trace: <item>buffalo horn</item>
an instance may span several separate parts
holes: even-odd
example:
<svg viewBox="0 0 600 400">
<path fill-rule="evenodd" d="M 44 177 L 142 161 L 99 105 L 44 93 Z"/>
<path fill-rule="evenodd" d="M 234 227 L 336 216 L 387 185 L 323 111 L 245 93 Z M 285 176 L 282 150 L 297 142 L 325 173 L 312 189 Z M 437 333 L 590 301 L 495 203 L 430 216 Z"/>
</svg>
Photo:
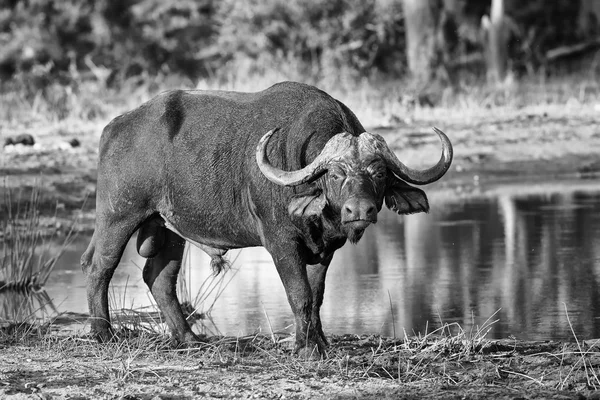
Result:
<svg viewBox="0 0 600 400">
<path fill-rule="evenodd" d="M 442 131 L 435 127 L 432 129 L 436 132 L 442 143 L 442 153 L 440 158 L 436 165 L 428 169 L 422 170 L 417 170 L 410 168 L 403 164 L 389 148 L 386 144 L 382 150 L 385 159 L 388 160 L 388 166 L 397 177 L 409 183 L 419 185 L 423 185 L 434 182 L 442 177 L 450 167 L 453 157 L 453 150 L 452 145 L 448 137 Z"/>
<path fill-rule="evenodd" d="M 341 156 L 351 148 L 351 135 L 342 133 L 334 136 L 328 141 L 320 154 L 310 164 L 303 168 L 295 171 L 284 171 L 270 164 L 267 158 L 267 144 L 270 138 L 279 129 L 274 129 L 265 134 L 258 143 L 256 154 L 256 159 L 260 170 L 268 179 L 277 184 L 285 186 L 293 186 L 302 184 L 310 181 L 325 172 L 327 163 L 332 159 Z M 442 143 L 442 154 L 436 165 L 428 169 L 422 170 L 417 170 L 410 168 L 403 164 L 389 148 L 383 139 L 379 135 L 366 133 L 365 142 L 372 142 L 368 147 L 374 145 L 377 150 L 386 161 L 390 170 L 399 178 L 409 183 L 423 185 L 436 181 L 444 175 L 450 166 L 453 158 L 453 150 L 450 140 L 442 131 L 434 127 L 433 129 L 438 135 Z"/>
<path fill-rule="evenodd" d="M 294 171 L 285 171 L 275 167 L 267 160 L 267 144 L 272 135 L 278 130 L 278 128 L 270 131 L 263 136 L 259 142 L 256 151 L 256 160 L 260 170 L 269 180 L 279 185 L 288 186 L 293 186 L 302 184 L 307 182 L 325 171 L 324 166 L 330 157 L 325 149 L 308 165 L 301 169 Z"/>
</svg>

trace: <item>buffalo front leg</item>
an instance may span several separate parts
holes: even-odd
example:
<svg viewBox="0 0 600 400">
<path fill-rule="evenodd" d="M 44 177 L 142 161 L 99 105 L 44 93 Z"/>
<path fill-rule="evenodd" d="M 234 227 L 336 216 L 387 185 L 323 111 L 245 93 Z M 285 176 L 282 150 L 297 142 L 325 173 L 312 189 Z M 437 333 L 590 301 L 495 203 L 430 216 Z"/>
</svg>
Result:
<svg viewBox="0 0 600 400">
<path fill-rule="evenodd" d="M 318 358 L 325 354 L 326 343 L 322 339 L 312 322 L 313 296 L 307 274 L 306 265 L 297 257 L 289 253 L 284 255 L 273 255 L 274 262 L 286 292 L 288 300 L 295 318 L 295 330 L 296 334 L 295 345 L 295 351 L 302 358 Z"/>
<path fill-rule="evenodd" d="M 307 274 L 312 293 L 312 303 L 311 324 L 322 342 L 326 345 L 328 344 L 327 340 L 323 331 L 320 316 L 320 309 L 322 305 L 324 296 L 326 274 L 332 258 L 331 255 L 328 259 L 319 264 L 311 265 L 307 265 Z"/>
<path fill-rule="evenodd" d="M 153 258 L 147 259 L 143 272 L 143 277 L 145 282 L 149 288 L 160 310 L 163 314 L 175 340 L 179 344 L 189 344 L 201 341 L 192 331 L 184 316 L 176 294 L 176 284 L 183 257 L 185 245 L 185 240 L 178 235 L 165 228 L 156 228 L 163 230 L 165 240 L 161 247 Z"/>
</svg>

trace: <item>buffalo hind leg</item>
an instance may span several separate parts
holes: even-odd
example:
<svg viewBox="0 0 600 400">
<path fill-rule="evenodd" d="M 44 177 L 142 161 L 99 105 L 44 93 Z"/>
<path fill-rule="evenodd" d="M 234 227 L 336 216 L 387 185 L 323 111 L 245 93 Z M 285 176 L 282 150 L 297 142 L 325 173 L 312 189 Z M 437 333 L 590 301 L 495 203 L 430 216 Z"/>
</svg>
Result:
<svg viewBox="0 0 600 400">
<path fill-rule="evenodd" d="M 133 213 L 127 216 L 121 215 L 104 215 L 98 217 L 95 231 L 88 247 L 82 256 L 81 261 L 82 268 L 86 276 L 87 296 L 91 322 L 91 334 L 101 341 L 110 341 L 114 336 L 110 322 L 108 302 L 108 290 L 110 281 L 119 262 L 129 239 L 143 218 L 144 217 Z"/>
<path fill-rule="evenodd" d="M 156 231 L 162 238 L 160 248 L 153 249 L 154 257 L 147 259 L 143 272 L 143 278 L 150 290 L 172 333 L 174 340 L 179 344 L 189 344 L 202 341 L 192 331 L 181 309 L 176 293 L 176 284 L 183 257 L 185 242 L 180 236 L 165 228 L 156 226 Z"/>
<path fill-rule="evenodd" d="M 327 346 L 328 342 L 323 331 L 320 315 L 320 309 L 323 302 L 325 286 L 325 280 L 328 268 L 332 258 L 331 255 L 328 259 L 319 264 L 313 265 L 307 265 L 307 272 L 312 294 L 312 302 L 311 325 L 312 326 L 322 342 Z"/>
</svg>

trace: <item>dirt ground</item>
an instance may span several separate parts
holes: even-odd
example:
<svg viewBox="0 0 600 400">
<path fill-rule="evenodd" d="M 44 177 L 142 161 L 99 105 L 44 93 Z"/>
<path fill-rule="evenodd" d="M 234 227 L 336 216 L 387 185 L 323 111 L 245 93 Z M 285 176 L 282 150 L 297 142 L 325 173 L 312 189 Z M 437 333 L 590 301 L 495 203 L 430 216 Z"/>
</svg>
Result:
<svg viewBox="0 0 600 400">
<path fill-rule="evenodd" d="M 19 399 L 189 399 L 196 398 L 219 399 L 227 398 L 304 399 L 411 399 L 429 398 L 460 399 L 494 398 L 505 399 L 600 399 L 600 382 L 596 375 L 600 362 L 598 348 L 593 341 L 583 343 L 488 341 L 472 346 L 457 340 L 432 337 L 427 340 L 401 341 L 369 336 L 344 335 L 332 338 L 328 359 L 319 361 L 302 361 L 293 356 L 285 344 L 276 345 L 267 337 L 221 338 L 201 349 L 172 349 L 162 340 L 125 339 L 118 343 L 100 345 L 82 336 L 33 338 L 0 344 L 0 397 Z"/>
<path fill-rule="evenodd" d="M 312 399 L 449 398 L 463 399 L 488 398 L 524 399 L 537 398 L 571 399 L 600 398 L 599 351 L 593 340 L 580 343 L 489 341 L 475 343 L 463 338 L 407 342 L 351 335 L 332 338 L 328 360 L 308 362 L 295 358 L 286 344 L 275 344 L 268 338 L 212 338 L 214 343 L 201 350 L 173 350 L 156 338 L 147 343 L 133 338 L 112 344 L 99 345 L 80 335 L 59 335 L 54 333 L 18 334 L 6 328 L 0 331 L 0 398 L 84 399 L 266 398 Z M 487 190 L 499 182 L 563 179 L 597 179 L 600 173 L 600 106 L 572 104 L 567 106 L 535 107 L 468 114 L 431 112 L 431 116 L 412 121 L 400 121 L 395 127 L 377 127 L 372 130 L 382 134 L 404 163 L 417 168 L 434 164 L 439 156 L 439 143 L 429 127 L 435 124 L 447 133 L 454 145 L 455 160 L 446 178 L 424 189 L 432 196 L 442 192 L 462 197 L 485 195 Z M 5 177 L 0 200 L 5 206 L 8 192 L 25 199 L 35 187 L 42 195 L 40 206 L 46 228 L 51 231 L 66 230 L 77 220 L 77 230 L 88 231 L 93 229 L 97 147 L 102 124 L 70 126 L 65 122 L 43 126 L 18 128 L 0 124 L 0 139 L 15 133 L 32 133 L 38 143 L 33 148 L 8 145 L 0 155 L 0 176 Z M 63 143 L 77 137 L 82 145 L 73 148 Z"/>
</svg>

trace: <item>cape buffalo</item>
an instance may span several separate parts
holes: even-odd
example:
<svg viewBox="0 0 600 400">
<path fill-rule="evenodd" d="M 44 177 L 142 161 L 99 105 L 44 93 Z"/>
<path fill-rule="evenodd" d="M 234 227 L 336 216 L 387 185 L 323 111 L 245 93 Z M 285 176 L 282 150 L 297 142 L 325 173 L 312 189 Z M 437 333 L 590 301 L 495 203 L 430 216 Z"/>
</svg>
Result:
<svg viewBox="0 0 600 400">
<path fill-rule="evenodd" d="M 218 272 L 224 264 L 223 255 L 230 249 L 262 245 L 270 252 L 285 289 L 295 319 L 297 352 L 308 356 L 316 347 L 322 354 L 327 344 L 320 321 L 326 272 L 334 254 L 347 241 L 357 243 L 368 226 L 376 221 L 383 204 L 400 214 L 427 212 L 429 207 L 425 193 L 407 183 L 422 185 L 438 180 L 446 173 L 452 161 L 452 146 L 445 134 L 434 128 L 442 143 L 442 155 L 436 165 L 426 170 L 413 170 L 399 161 L 381 136 L 366 132 L 356 116 L 343 104 L 317 88 L 298 83 L 284 82 L 257 93 L 217 91 L 177 90 L 163 93 L 134 110 L 116 118 L 104 128 L 99 148 L 96 228 L 88 248 L 82 256 L 82 266 L 86 275 L 92 334 L 102 341 L 112 338 L 108 306 L 108 286 L 126 245 L 133 233 L 138 231 L 137 248 L 140 255 L 147 258 L 143 272 L 143 277 L 176 340 L 185 343 L 199 341 L 185 320 L 176 295 L 176 281 L 186 241 L 198 246 L 211 256 L 211 264 Z"/>
</svg>

